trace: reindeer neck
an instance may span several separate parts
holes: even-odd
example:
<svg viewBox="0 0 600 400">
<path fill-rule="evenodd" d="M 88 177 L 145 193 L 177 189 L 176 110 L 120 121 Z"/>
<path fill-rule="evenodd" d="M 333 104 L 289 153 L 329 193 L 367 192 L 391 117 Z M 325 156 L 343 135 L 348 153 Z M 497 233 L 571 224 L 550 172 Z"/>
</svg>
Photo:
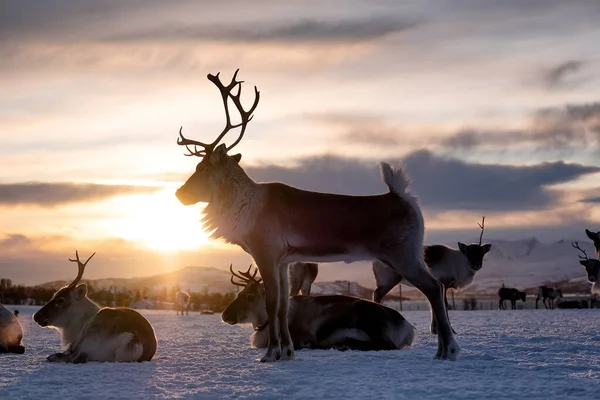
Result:
<svg viewBox="0 0 600 400">
<path fill-rule="evenodd" d="M 240 168 L 237 173 L 230 177 L 216 192 L 204 211 L 205 215 L 203 222 L 208 231 L 213 231 L 210 238 L 222 238 L 229 242 L 240 242 L 247 233 L 249 233 L 254 222 L 254 218 L 261 204 L 261 186 L 255 182 Z"/>
<path fill-rule="evenodd" d="M 87 323 L 99 312 L 100 308 L 97 304 L 88 298 L 86 297 L 80 301 L 76 308 L 72 308 L 72 317 L 66 326 L 60 327 L 62 335 L 62 340 L 63 344 L 68 344 L 74 342 Z"/>
</svg>

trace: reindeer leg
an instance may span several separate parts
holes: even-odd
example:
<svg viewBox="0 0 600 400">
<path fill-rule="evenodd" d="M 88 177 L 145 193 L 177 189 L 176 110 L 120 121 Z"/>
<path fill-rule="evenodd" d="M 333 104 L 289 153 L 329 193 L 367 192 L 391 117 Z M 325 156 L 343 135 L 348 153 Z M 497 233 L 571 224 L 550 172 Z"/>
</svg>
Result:
<svg viewBox="0 0 600 400">
<path fill-rule="evenodd" d="M 373 293 L 373 301 L 377 303 L 381 303 L 383 299 L 396 285 L 400 284 L 402 280 L 402 276 L 398 274 L 394 269 L 388 265 L 390 270 L 378 277 L 376 272 L 375 274 L 374 272 L 377 286 Z M 382 260 L 378 260 L 380 261 L 386 264 Z"/>
<path fill-rule="evenodd" d="M 392 265 L 397 272 L 426 296 L 430 302 L 432 314 L 432 320 L 435 319 L 438 330 L 438 348 L 435 359 L 443 359 L 456 360 L 461 349 L 453 337 L 452 329 L 450 325 L 444 304 L 444 288 L 442 284 L 431 275 L 422 259 L 407 260 L 407 254 L 403 252 L 398 256 L 394 257 L 388 265 Z"/>
<path fill-rule="evenodd" d="M 280 304 L 280 297 L 281 297 L 279 280 L 280 274 L 275 263 L 267 257 L 259 257 L 254 258 L 264 283 L 268 321 L 268 327 L 269 339 L 267 351 L 260 361 L 263 362 L 273 362 L 279 360 L 281 356 L 280 327 L 278 320 L 278 315 Z M 285 328 L 289 334 L 289 327 L 285 326 Z M 283 296 L 287 297 L 285 292 Z M 287 309 L 284 311 L 287 313 Z"/>
<path fill-rule="evenodd" d="M 279 275 L 279 284 L 280 302 L 278 312 L 279 329 L 281 338 L 281 360 L 292 360 L 295 358 L 294 351 L 294 347 L 289 330 L 288 319 L 289 297 L 287 294 L 289 293 L 288 276 L 288 264 L 278 264 L 277 267 Z"/>
<path fill-rule="evenodd" d="M 309 278 L 307 277 L 306 277 L 303 282 L 301 290 L 303 296 L 310 296 L 311 286 L 312 283 L 311 283 Z"/>
</svg>

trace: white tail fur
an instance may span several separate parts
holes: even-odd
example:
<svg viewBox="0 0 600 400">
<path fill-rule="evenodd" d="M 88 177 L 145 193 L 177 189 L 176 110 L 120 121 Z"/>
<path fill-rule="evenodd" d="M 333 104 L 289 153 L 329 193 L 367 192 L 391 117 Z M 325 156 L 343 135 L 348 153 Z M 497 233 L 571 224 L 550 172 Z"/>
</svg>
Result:
<svg viewBox="0 0 600 400">
<path fill-rule="evenodd" d="M 401 167 L 393 168 L 389 164 L 385 162 L 380 162 L 381 167 L 382 177 L 384 181 L 391 191 L 402 197 L 406 196 L 410 181 L 406 173 Z"/>
</svg>

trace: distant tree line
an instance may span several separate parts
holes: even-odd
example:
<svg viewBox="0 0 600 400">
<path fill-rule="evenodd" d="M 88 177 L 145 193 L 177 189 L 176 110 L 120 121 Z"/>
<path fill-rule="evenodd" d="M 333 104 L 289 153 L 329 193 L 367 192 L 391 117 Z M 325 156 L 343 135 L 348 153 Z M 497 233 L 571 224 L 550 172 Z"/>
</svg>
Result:
<svg viewBox="0 0 600 400">
<path fill-rule="evenodd" d="M 90 282 L 86 282 L 90 299 L 103 306 L 131 307 L 143 299 L 155 303 L 167 303 L 174 302 L 178 288 L 174 286 L 169 289 L 165 286 L 162 290 L 151 294 L 148 288 L 132 291 L 125 288 L 118 289 L 114 287 L 107 289 L 96 290 Z M 32 286 L 4 284 L 0 292 L 0 303 L 16 305 L 28 304 L 33 305 L 43 305 L 49 301 L 55 293 L 56 289 Z M 236 295 L 234 292 L 226 293 L 209 293 L 205 290 L 201 292 L 190 292 L 190 310 L 197 311 L 204 309 L 209 309 L 216 312 L 221 312 L 232 302 Z"/>
</svg>

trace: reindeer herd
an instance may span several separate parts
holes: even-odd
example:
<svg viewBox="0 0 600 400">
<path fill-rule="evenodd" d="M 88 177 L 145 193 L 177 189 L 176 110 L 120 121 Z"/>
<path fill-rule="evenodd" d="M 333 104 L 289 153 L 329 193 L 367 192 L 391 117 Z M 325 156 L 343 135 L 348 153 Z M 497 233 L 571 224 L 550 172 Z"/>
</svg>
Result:
<svg viewBox="0 0 600 400">
<path fill-rule="evenodd" d="M 184 137 L 180 127 L 177 143 L 188 150 L 188 155 L 202 158 L 194 172 L 175 194 L 183 205 L 207 203 L 202 222 L 212 238 L 219 238 L 242 249 L 254 259 L 257 269 L 236 273 L 230 265 L 231 283 L 244 288 L 222 314 L 222 320 L 228 324 L 250 323 L 254 329 L 251 339 L 252 346 L 266 349 L 262 362 L 295 359 L 295 351 L 304 348 L 349 350 L 394 350 L 412 346 L 416 329 L 397 311 L 380 304 L 393 287 L 403 281 L 421 291 L 429 301 L 431 309 L 431 333 L 439 337 L 435 358 L 456 360 L 460 352 L 448 315 L 447 289 L 458 290 L 471 284 L 491 246 L 482 242 L 485 218 L 481 221 L 479 243 L 458 243 L 458 248 L 436 245 L 423 246 L 424 220 L 417 198 L 409 191 L 409 181 L 404 169 L 381 162 L 381 175 L 388 191 L 382 194 L 366 196 L 341 195 L 306 191 L 280 183 L 257 183 L 250 178 L 239 164 L 242 156 L 229 152 L 242 140 L 261 95 L 255 86 L 253 105 L 247 111 L 241 104 L 242 81 L 237 81 L 237 70 L 229 83 L 223 84 L 218 74 L 206 76 L 219 89 L 225 113 L 225 126 L 214 141 L 206 143 Z M 93 361 L 151 361 L 157 349 L 156 335 L 149 321 L 136 311 L 128 308 L 101 308 L 87 297 L 87 286 L 80 282 L 89 259 L 82 263 L 76 251 L 77 276 L 71 284 L 60 289 L 32 318 L 39 326 L 57 329 L 67 350 L 49 356 L 47 361 L 78 363 Z M 360 260 L 371 261 L 377 287 L 371 301 L 348 296 L 310 296 L 311 286 L 318 273 L 318 262 L 352 262 Z M 24 353 L 21 327 L 14 315 L 0 305 L 0 352 Z M 596 259 L 591 259 L 574 241 L 573 246 L 583 253 L 579 261 L 586 269 L 590 282 L 596 283 L 599 270 L 600 232 L 585 231 L 596 247 Z M 189 294 L 181 291 L 176 295 L 177 313 L 189 310 Z M 523 295 L 515 289 L 502 288 L 502 298 L 510 300 L 512 305 Z M 240 128 L 238 136 L 230 145 L 220 143 L 229 131 Z M 240 115 L 240 122 L 233 123 L 230 113 L 230 101 Z"/>
</svg>

